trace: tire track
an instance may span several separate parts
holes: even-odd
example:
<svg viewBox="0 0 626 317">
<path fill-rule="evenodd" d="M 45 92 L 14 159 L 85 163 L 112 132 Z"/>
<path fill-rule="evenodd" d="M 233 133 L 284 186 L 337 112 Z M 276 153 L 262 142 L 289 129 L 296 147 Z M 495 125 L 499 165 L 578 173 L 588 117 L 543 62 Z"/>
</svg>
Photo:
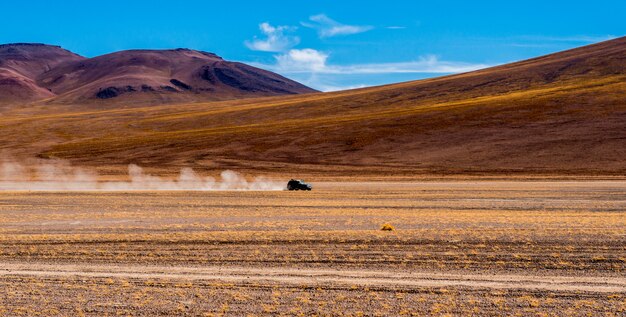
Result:
<svg viewBox="0 0 626 317">
<path fill-rule="evenodd" d="M 568 291 L 602 293 L 626 293 L 626 278 L 612 277 L 545 276 L 493 274 L 457 274 L 418 272 L 407 273 L 388 271 L 277 268 L 202 267 L 186 267 L 118 265 L 82 264 L 9 263 L 0 263 L 0 276 L 82 277 L 113 278 L 206 280 L 214 280 L 228 282 L 265 282 L 285 284 L 335 285 L 420 288 L 418 287 L 456 287 L 486 289 L 515 289 L 557 291 Z"/>
</svg>

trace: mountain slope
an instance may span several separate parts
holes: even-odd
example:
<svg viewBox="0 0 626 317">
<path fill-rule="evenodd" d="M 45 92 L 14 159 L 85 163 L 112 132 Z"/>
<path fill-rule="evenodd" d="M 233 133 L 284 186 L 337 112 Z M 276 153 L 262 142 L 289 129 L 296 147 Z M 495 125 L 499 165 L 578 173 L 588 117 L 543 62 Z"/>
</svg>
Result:
<svg viewBox="0 0 626 317">
<path fill-rule="evenodd" d="M 36 82 L 36 78 L 45 72 L 59 65 L 64 63 L 84 60 L 84 58 L 61 48 L 57 46 L 52 46 L 41 44 L 33 44 L 20 43 L 16 44 L 0 45 L 0 103 L 22 103 L 51 97 L 55 95 L 44 87 L 39 86 Z"/>
<path fill-rule="evenodd" d="M 169 106 L 82 112 L 49 113 L 44 110 L 28 113 L 15 113 L 4 119 L 1 129 L 9 148 L 18 149 L 24 154 L 71 159 L 76 164 L 98 166 L 124 165 L 132 162 L 166 169 L 187 166 L 209 169 L 235 168 L 242 170 L 306 174 L 375 176 L 437 174 L 511 174 L 583 174 L 624 175 L 626 169 L 626 37 L 529 60 L 458 75 L 341 92 Z M 48 133 L 44 142 L 36 137 Z"/>
</svg>

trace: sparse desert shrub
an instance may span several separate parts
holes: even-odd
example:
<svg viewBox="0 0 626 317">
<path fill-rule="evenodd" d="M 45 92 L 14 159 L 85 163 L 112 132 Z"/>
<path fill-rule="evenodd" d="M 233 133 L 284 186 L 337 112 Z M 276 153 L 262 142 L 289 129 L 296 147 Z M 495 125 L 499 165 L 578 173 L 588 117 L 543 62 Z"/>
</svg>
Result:
<svg viewBox="0 0 626 317">
<path fill-rule="evenodd" d="M 390 224 L 386 223 L 381 226 L 381 230 L 384 231 L 394 231 L 395 229 L 395 227 Z"/>
<path fill-rule="evenodd" d="M 596 262 L 595 263 L 599 262 L 603 262 L 607 261 L 607 258 L 603 256 L 595 256 L 592 258 L 592 262 Z"/>
</svg>

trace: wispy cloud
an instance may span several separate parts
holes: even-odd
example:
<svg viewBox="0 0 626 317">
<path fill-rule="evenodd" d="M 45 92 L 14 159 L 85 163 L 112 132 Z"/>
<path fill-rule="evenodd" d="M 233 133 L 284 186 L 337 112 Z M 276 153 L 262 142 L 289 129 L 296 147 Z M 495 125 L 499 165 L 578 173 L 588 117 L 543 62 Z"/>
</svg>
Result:
<svg viewBox="0 0 626 317">
<path fill-rule="evenodd" d="M 288 26 L 277 26 L 275 27 L 266 22 L 259 24 L 259 28 L 266 38 L 259 39 L 255 37 L 252 41 L 245 41 L 245 44 L 249 49 L 257 51 L 276 52 L 283 52 L 300 43 L 300 37 L 287 35 L 284 33 L 295 31 L 296 27 Z"/>
<path fill-rule="evenodd" d="M 362 81 L 356 82 L 350 79 L 346 80 L 345 76 L 330 75 L 315 73 L 310 73 L 290 74 L 289 76 L 293 79 L 305 85 L 324 92 L 337 91 L 362 88 L 372 86 L 372 83 L 367 84 Z M 366 82 L 369 80 L 360 78 Z"/>
<path fill-rule="evenodd" d="M 524 36 L 516 36 L 508 38 L 506 41 L 503 41 L 504 45 L 523 48 L 564 48 L 585 45 L 610 40 L 618 37 L 613 35 L 591 36 L 587 35 L 565 36 L 546 36 L 526 35 Z"/>
<path fill-rule="evenodd" d="M 586 35 L 577 35 L 573 36 L 520 36 L 519 39 L 522 40 L 536 42 L 560 42 L 583 43 L 592 43 L 605 41 L 617 38 L 617 36 L 613 35 L 592 36 Z"/>
<path fill-rule="evenodd" d="M 365 26 L 351 25 L 343 24 L 334 20 L 330 18 L 324 14 L 319 14 L 309 17 L 310 22 L 301 22 L 301 26 L 302 25 L 309 28 L 317 29 L 318 33 L 321 38 L 325 38 L 343 35 L 348 35 L 362 33 L 374 28 L 371 26 Z"/>
<path fill-rule="evenodd" d="M 405 29 L 408 27 L 402 26 L 387 26 L 385 27 L 386 29 L 397 30 L 401 29 Z"/>
<path fill-rule="evenodd" d="M 310 73 L 327 74 L 388 74 L 411 73 L 457 73 L 471 71 L 492 66 L 486 64 L 449 61 L 444 61 L 433 55 L 422 56 L 413 61 L 382 63 L 373 63 L 342 65 L 333 65 L 328 63 L 329 54 L 313 49 L 308 48 L 306 49 L 292 49 L 285 53 L 281 54 L 275 56 L 276 64 L 266 64 L 252 63 L 259 67 L 286 74 Z"/>
<path fill-rule="evenodd" d="M 320 91 L 326 92 L 339 91 L 345 90 L 356 89 L 368 87 L 368 85 L 364 84 L 343 85 L 329 81 L 324 78 L 319 78 L 313 75 L 306 79 L 299 81 L 307 86 L 312 87 Z"/>
</svg>

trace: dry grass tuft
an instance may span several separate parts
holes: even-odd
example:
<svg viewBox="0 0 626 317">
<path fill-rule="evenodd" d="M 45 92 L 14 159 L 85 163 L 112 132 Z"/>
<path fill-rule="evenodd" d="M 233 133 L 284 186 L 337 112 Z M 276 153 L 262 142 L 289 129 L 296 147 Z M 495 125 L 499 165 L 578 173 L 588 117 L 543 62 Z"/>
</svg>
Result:
<svg viewBox="0 0 626 317">
<path fill-rule="evenodd" d="M 394 231 L 395 229 L 395 227 L 390 224 L 386 223 L 381 226 L 381 230 L 384 231 Z"/>
</svg>

